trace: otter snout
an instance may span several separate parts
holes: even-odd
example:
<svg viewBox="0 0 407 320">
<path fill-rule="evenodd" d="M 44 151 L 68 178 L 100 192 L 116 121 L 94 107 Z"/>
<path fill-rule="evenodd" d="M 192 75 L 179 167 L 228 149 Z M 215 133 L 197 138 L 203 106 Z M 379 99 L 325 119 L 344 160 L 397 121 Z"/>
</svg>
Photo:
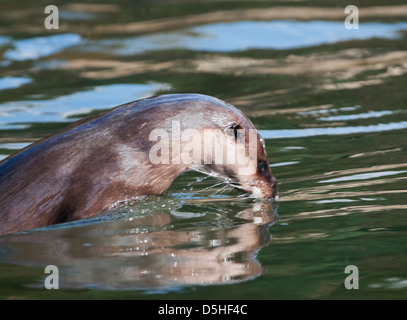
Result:
<svg viewBox="0 0 407 320">
<path fill-rule="evenodd" d="M 263 197 L 260 198 L 269 199 L 275 199 L 278 195 L 278 185 L 277 181 L 274 176 L 266 183 L 266 187 L 263 188 Z"/>
</svg>

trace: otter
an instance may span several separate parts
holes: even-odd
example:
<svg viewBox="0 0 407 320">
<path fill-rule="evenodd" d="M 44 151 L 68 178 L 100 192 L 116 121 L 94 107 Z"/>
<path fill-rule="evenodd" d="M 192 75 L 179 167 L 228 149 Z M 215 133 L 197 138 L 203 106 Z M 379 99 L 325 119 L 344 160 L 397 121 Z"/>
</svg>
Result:
<svg viewBox="0 0 407 320">
<path fill-rule="evenodd" d="M 240 131 L 246 132 L 255 128 L 249 119 L 233 106 L 216 98 L 199 94 L 168 94 L 132 102 L 116 107 L 101 114 L 83 119 L 73 123 L 61 132 L 34 143 L 0 162 L 0 234 L 5 234 L 92 217 L 104 211 L 144 196 L 164 194 L 174 179 L 182 173 L 191 170 L 204 171 L 257 198 L 272 199 L 277 195 L 277 182 L 270 169 L 263 141 L 257 133 L 255 141 L 249 141 L 249 135 L 239 135 Z M 251 156 L 245 166 L 250 169 L 245 174 L 241 163 L 215 162 L 211 151 L 218 151 L 216 145 L 193 152 L 188 161 L 179 161 L 181 151 L 191 146 L 191 142 L 180 139 L 175 140 L 177 133 L 170 131 L 177 123 L 180 131 L 192 130 L 194 138 L 201 132 L 204 137 L 208 129 L 213 129 L 224 133 L 228 138 L 226 145 L 235 145 L 236 157 L 240 159 L 247 154 L 249 146 L 255 145 L 256 154 Z M 156 146 L 165 141 L 163 137 L 153 137 L 152 132 L 157 129 L 166 130 L 171 138 L 180 144 L 170 143 L 166 149 L 163 143 L 160 151 Z M 208 143 L 201 136 L 195 142 Z M 169 154 L 169 162 L 162 157 Z"/>
</svg>

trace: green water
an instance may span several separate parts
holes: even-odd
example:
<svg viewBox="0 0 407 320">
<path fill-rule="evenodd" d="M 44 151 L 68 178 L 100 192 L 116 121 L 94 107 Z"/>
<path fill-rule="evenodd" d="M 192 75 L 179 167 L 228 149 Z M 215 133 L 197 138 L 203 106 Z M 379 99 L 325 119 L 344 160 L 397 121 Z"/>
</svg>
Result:
<svg viewBox="0 0 407 320">
<path fill-rule="evenodd" d="M 361 29 L 367 22 L 364 32 L 379 28 L 373 38 L 326 41 L 323 34 L 313 34 L 318 41 L 307 46 L 300 45 L 299 41 L 322 27 L 336 35 L 338 26 L 327 22 L 343 23 L 341 18 L 324 19 L 324 13 L 299 25 L 294 13 L 280 23 L 281 37 L 263 40 L 275 25 L 245 23 L 268 20 L 247 10 L 274 10 L 267 2 L 191 1 L 116 2 L 111 7 L 60 5 L 60 30 L 45 30 L 42 5 L 23 1 L 19 4 L 2 3 L 0 25 L 0 156 L 4 158 L 31 143 L 63 128 L 74 120 L 137 99 L 162 93 L 194 92 L 212 95 L 234 104 L 249 117 L 265 138 L 269 162 L 279 183 L 280 201 L 268 202 L 242 198 L 236 191 L 216 185 L 216 180 L 191 172 L 178 177 L 165 196 L 149 198 L 87 220 L 0 237 L 0 299 L 405 299 L 407 295 L 407 215 L 407 111 L 407 36 L 404 16 L 390 15 L 385 10 L 361 19 Z M 306 7 L 328 10 L 348 4 L 310 1 L 276 4 L 291 12 Z M 46 265 L 56 265 L 59 269 L 59 290 L 44 289 Z M 347 290 L 344 285 L 347 265 L 355 265 L 359 271 L 359 289 Z M 213 41 L 229 27 L 233 23 L 240 36 Z M 232 10 L 240 12 L 232 22 L 227 15 L 214 14 Z M 291 47 L 284 49 L 272 47 L 289 39 Z M 354 4 L 362 6 L 382 5 L 372 1 Z M 246 49 L 237 47 L 249 40 L 253 42 Z M 385 6 L 404 5 L 398 1 L 389 1 Z M 399 24 L 399 33 L 385 28 Z M 213 27 L 212 39 L 206 32 Z M 309 23 L 322 23 L 315 28 Z"/>
</svg>

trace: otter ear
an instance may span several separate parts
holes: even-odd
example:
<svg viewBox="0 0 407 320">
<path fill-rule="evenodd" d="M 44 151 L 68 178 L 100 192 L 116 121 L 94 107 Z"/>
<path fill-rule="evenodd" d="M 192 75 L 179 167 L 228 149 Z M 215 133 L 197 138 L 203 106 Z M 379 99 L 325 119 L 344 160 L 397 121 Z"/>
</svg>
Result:
<svg viewBox="0 0 407 320">
<path fill-rule="evenodd" d="M 233 123 L 227 130 L 230 135 L 234 136 L 235 141 L 237 142 L 237 140 L 241 138 L 242 134 L 242 133 L 237 130 L 243 130 L 243 129 L 239 124 Z"/>
</svg>

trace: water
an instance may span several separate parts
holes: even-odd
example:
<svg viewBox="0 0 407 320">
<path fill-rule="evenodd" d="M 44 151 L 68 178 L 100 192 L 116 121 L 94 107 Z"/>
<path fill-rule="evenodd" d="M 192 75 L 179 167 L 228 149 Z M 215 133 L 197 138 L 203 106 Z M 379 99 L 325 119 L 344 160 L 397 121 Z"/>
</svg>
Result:
<svg viewBox="0 0 407 320">
<path fill-rule="evenodd" d="M 242 21 L 231 23 L 218 23 L 195 27 L 185 30 L 121 39 L 105 39 L 82 44 L 83 50 L 96 52 L 100 51 L 111 52 L 118 55 L 127 55 L 138 54 L 148 51 L 175 49 L 180 48 L 197 51 L 222 52 L 231 52 L 257 48 L 268 49 L 292 49 L 302 47 L 314 46 L 322 44 L 356 39 L 383 38 L 395 38 L 399 36 L 398 31 L 407 30 L 407 23 L 392 24 L 372 23 L 363 24 L 361 28 L 353 32 L 346 29 L 342 22 L 318 21 L 292 21 L 277 20 L 273 21 Z"/>
<path fill-rule="evenodd" d="M 90 5 L 79 10 L 73 5 L 61 8 L 64 29 L 59 32 L 42 30 L 43 17 L 22 8 L 8 7 L 16 18 L 1 26 L 0 47 L 0 160 L 35 141 L 60 130 L 73 121 L 129 101 L 163 93 L 196 92 L 217 96 L 237 106 L 252 120 L 265 140 L 270 164 L 279 183 L 280 201 L 268 202 L 242 198 L 238 192 L 218 185 L 216 180 L 191 171 L 177 178 L 166 195 L 144 199 L 93 218 L 0 237 L 0 297 L 4 299 L 39 298 L 226 299 L 361 299 L 405 298 L 407 293 L 406 197 L 407 163 L 407 90 L 407 47 L 405 18 L 388 15 L 386 10 L 363 20 L 358 30 L 345 30 L 342 20 L 324 21 L 320 16 L 314 20 L 224 21 L 210 12 L 235 8 L 216 1 L 196 7 L 185 2 L 169 5 L 158 2 L 152 7 L 146 4 L 132 7 L 121 1 L 109 7 Z M 113 27 L 102 35 L 97 29 L 101 25 L 120 24 L 127 28 L 137 22 L 166 26 L 171 17 L 200 15 L 202 9 L 207 13 L 196 25 L 164 27 L 152 30 L 117 33 Z M 45 265 L 57 265 L 60 272 L 60 290 L 44 290 Z M 360 277 L 358 290 L 347 290 L 344 285 L 347 265 L 357 265 Z M 240 12 L 267 5 L 241 1 Z"/>
</svg>

